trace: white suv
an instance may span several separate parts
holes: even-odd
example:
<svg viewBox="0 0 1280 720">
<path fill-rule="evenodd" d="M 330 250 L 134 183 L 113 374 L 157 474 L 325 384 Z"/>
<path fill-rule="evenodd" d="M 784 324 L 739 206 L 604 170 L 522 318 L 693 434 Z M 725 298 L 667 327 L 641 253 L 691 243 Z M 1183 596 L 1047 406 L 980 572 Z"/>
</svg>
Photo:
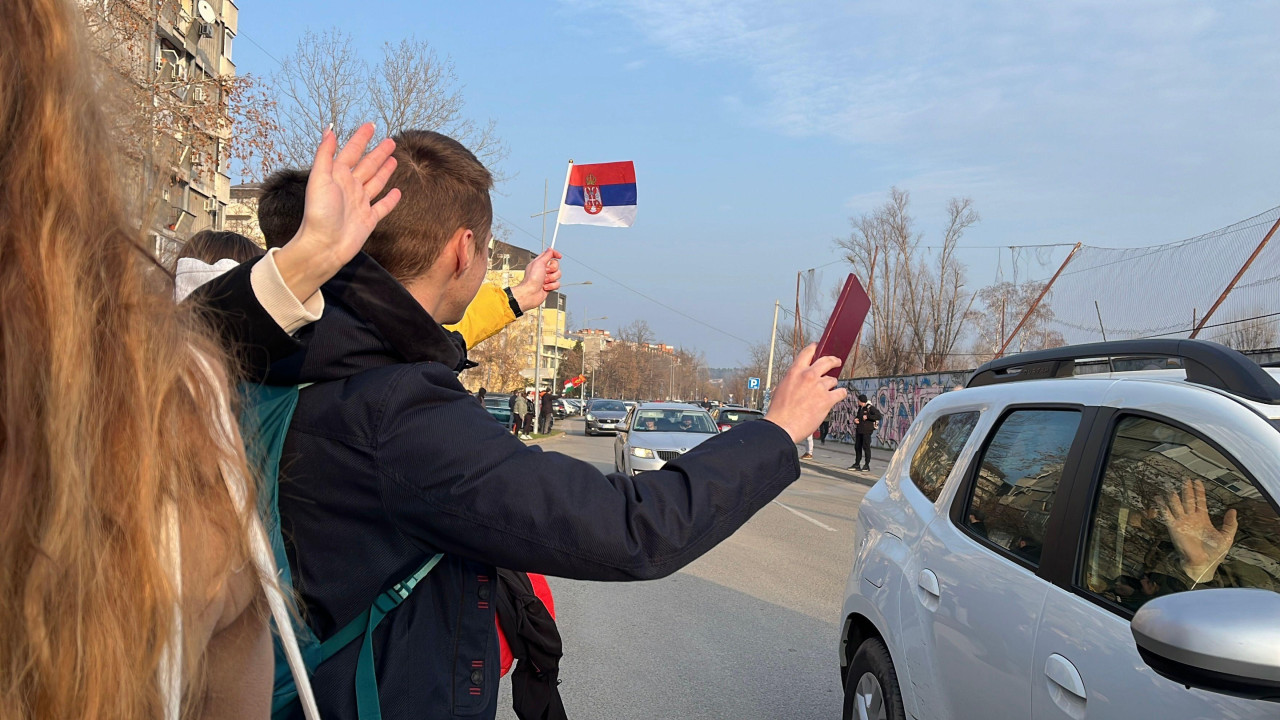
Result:
<svg viewBox="0 0 1280 720">
<path fill-rule="evenodd" d="M 966 389 L 940 395 L 920 411 L 881 480 L 868 492 L 860 508 L 854 559 L 843 610 L 839 657 L 845 684 L 845 717 L 924 720 L 981 718 L 1092 719 L 1280 717 L 1280 678 L 1280 416 L 1280 370 L 1266 370 L 1223 346 L 1199 341 L 1137 340 L 1053 349 L 992 361 L 975 372 Z M 1167 368 L 1177 359 L 1181 369 L 1115 373 L 1136 359 Z"/>
</svg>

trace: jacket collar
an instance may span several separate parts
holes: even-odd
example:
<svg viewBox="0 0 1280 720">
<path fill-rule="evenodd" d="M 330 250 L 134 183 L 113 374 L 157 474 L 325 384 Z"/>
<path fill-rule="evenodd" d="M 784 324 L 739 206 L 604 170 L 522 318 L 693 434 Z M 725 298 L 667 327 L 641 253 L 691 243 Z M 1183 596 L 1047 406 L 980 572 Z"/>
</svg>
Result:
<svg viewBox="0 0 1280 720">
<path fill-rule="evenodd" d="M 425 311 L 413 296 L 370 256 L 361 252 L 321 288 L 327 302 L 322 319 L 298 332 L 297 340 L 304 346 L 301 351 L 273 365 L 268 380 L 269 384 L 291 384 L 320 382 L 345 378 L 370 369 L 405 363 L 438 362 L 458 372 L 472 365 L 466 360 L 465 343 L 457 332 L 448 332 Z"/>
<path fill-rule="evenodd" d="M 458 368 L 465 359 L 465 351 L 457 345 L 456 333 L 447 332 L 418 302 L 401 283 L 396 280 L 371 257 L 361 251 L 322 288 L 325 298 L 342 304 L 375 328 L 402 362 L 439 362 L 451 368 Z"/>
</svg>

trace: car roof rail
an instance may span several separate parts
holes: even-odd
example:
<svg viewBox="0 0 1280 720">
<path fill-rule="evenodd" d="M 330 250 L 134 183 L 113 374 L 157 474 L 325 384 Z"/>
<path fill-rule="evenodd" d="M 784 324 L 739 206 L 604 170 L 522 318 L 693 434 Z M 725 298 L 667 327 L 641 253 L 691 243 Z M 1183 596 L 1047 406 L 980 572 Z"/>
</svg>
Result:
<svg viewBox="0 0 1280 720">
<path fill-rule="evenodd" d="M 1179 339 L 1136 339 L 1075 345 L 1017 354 L 989 361 L 978 368 L 968 380 L 966 388 L 1029 380 L 1072 377 L 1077 362 L 1088 360 L 1130 358 L 1180 358 L 1188 382 L 1217 388 L 1248 400 L 1280 405 L 1280 383 L 1261 367 L 1244 355 L 1221 344 L 1201 340 Z"/>
</svg>

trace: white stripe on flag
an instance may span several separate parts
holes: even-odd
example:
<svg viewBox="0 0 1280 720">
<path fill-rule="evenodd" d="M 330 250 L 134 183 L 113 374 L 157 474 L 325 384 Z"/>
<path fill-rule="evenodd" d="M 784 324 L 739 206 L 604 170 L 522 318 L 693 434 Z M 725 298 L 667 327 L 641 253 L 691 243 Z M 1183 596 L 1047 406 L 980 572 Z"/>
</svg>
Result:
<svg viewBox="0 0 1280 720">
<path fill-rule="evenodd" d="M 560 224 L 576 224 L 615 227 L 631 227 L 636 217 L 636 206 L 632 205 L 609 207 L 605 207 L 597 214 L 588 214 L 583 207 L 562 204 L 558 215 Z"/>
</svg>

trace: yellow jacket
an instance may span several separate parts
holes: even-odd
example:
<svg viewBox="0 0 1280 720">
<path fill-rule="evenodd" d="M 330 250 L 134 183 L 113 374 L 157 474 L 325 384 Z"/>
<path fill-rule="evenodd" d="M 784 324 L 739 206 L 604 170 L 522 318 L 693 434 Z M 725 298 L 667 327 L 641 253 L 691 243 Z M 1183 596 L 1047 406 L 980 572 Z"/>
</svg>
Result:
<svg viewBox="0 0 1280 720">
<path fill-rule="evenodd" d="M 459 332 L 463 337 L 469 350 L 484 340 L 495 335 L 517 318 L 511 307 L 508 296 L 504 289 L 495 284 L 485 282 L 467 308 L 461 321 L 454 325 L 444 325 L 446 330 Z"/>
</svg>

